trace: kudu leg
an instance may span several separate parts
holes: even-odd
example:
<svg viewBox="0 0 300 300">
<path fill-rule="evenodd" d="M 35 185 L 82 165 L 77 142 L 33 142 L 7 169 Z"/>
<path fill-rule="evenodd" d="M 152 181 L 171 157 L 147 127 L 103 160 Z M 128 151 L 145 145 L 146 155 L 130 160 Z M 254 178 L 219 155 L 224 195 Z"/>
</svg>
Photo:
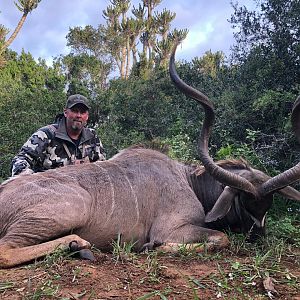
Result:
<svg viewBox="0 0 300 300">
<path fill-rule="evenodd" d="M 78 248 L 83 249 L 90 248 L 91 244 L 87 241 L 74 234 L 70 235 L 53 240 L 43 243 L 35 245 L 23 247 L 13 247 L 8 244 L 10 243 L 0 245 L 0 268 L 6 268 L 13 267 L 20 264 L 31 261 L 38 258 L 42 257 L 54 251 L 59 247 L 67 249 L 72 241 L 76 241 L 78 245 Z"/>
<path fill-rule="evenodd" d="M 226 248 L 229 244 L 229 240 L 226 234 L 219 231 L 188 224 L 173 231 L 164 244 L 156 248 L 158 251 L 169 252 L 177 252 L 184 249 L 201 253 L 205 251 L 212 251 L 221 249 Z"/>
</svg>

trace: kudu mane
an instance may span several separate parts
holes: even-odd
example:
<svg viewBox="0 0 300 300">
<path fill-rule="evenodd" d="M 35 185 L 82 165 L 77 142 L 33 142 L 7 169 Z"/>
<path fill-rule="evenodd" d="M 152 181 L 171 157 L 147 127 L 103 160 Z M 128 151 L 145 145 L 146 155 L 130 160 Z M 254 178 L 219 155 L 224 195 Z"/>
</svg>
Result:
<svg viewBox="0 0 300 300">
<path fill-rule="evenodd" d="M 243 169 L 250 170 L 250 164 L 245 160 L 241 158 L 239 159 L 227 159 L 221 160 L 215 163 L 219 166 L 226 169 Z M 197 176 L 199 176 L 203 174 L 206 170 L 204 166 L 202 165 L 197 165 L 196 169 L 192 172 Z"/>
<path fill-rule="evenodd" d="M 169 151 L 169 145 L 165 144 L 162 144 L 158 141 L 157 141 L 153 140 L 155 141 L 150 141 L 147 143 L 140 143 L 132 145 L 126 148 L 129 149 L 149 149 L 157 151 L 164 154 L 168 155 Z"/>
</svg>

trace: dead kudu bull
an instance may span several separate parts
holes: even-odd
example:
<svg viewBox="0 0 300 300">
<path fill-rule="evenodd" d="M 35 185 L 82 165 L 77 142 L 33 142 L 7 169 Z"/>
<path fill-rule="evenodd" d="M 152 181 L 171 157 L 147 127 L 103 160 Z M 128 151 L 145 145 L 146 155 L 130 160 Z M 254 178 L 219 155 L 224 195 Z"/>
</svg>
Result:
<svg viewBox="0 0 300 300">
<path fill-rule="evenodd" d="M 103 250 L 111 249 L 112 241 L 121 235 L 123 242 L 135 242 L 135 249 L 139 251 L 146 248 L 150 249 L 155 247 L 166 251 L 174 249 L 183 243 L 196 248 L 199 252 L 203 249 L 197 243 L 206 241 L 206 249 L 222 248 L 228 246 L 228 238 L 221 230 L 226 228 L 241 232 L 263 232 L 265 215 L 272 203 L 272 194 L 277 191 L 289 199 L 300 200 L 300 193 L 287 185 L 299 179 L 299 165 L 273 178 L 248 166 L 244 161 L 228 161 L 221 164 L 215 164 L 208 154 L 207 145 L 214 118 L 214 113 L 211 103 L 206 96 L 186 85 L 177 75 L 174 62 L 175 48 L 170 61 L 170 75 L 176 86 L 186 94 L 200 103 L 205 109 L 205 118 L 198 148 L 200 157 L 205 168 L 191 166 L 172 160 L 162 153 L 153 150 L 132 147 L 121 152 L 108 161 L 66 167 L 30 175 L 21 175 L 1 185 L 0 190 L 0 267 L 11 267 L 45 255 L 60 246 L 69 247 L 70 243 L 80 249 L 88 248 L 92 244 Z M 292 118 L 297 133 L 297 117 L 299 108 L 296 104 Z"/>
</svg>

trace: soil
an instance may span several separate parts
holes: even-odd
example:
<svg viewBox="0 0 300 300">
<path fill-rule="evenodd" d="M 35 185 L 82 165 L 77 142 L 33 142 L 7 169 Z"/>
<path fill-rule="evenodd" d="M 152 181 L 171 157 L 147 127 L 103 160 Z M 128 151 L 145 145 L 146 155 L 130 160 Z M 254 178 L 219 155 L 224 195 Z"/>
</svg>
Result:
<svg viewBox="0 0 300 300">
<path fill-rule="evenodd" d="M 300 279 L 299 261 L 294 260 L 296 256 L 285 256 L 273 261 L 269 258 L 264 266 L 257 263 L 253 257 L 248 254 L 236 255 L 225 251 L 208 255 L 190 255 L 158 254 L 154 252 L 142 254 L 115 255 L 94 251 L 96 261 L 93 262 L 66 257 L 53 258 L 49 257 L 41 261 L 15 268 L 0 270 L 0 299 L 59 299 L 63 300 L 72 299 L 186 299 L 273 299 L 300 300 Z"/>
</svg>

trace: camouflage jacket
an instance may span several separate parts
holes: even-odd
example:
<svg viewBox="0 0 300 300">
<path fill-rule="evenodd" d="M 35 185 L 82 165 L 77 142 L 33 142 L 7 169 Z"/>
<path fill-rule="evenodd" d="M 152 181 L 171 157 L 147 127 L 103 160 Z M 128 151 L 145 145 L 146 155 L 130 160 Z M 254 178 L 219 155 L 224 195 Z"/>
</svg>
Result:
<svg viewBox="0 0 300 300">
<path fill-rule="evenodd" d="M 85 161 L 93 162 L 99 160 L 105 160 L 105 155 L 102 144 L 100 140 L 93 129 L 85 128 L 83 130 L 79 141 L 77 145 L 75 143 L 68 135 L 66 131 L 65 119 L 64 117 L 56 124 L 49 125 L 39 129 L 39 130 L 34 133 L 22 147 L 19 153 L 13 158 L 11 166 L 12 175 L 16 175 L 27 169 L 37 172 Z"/>
</svg>

